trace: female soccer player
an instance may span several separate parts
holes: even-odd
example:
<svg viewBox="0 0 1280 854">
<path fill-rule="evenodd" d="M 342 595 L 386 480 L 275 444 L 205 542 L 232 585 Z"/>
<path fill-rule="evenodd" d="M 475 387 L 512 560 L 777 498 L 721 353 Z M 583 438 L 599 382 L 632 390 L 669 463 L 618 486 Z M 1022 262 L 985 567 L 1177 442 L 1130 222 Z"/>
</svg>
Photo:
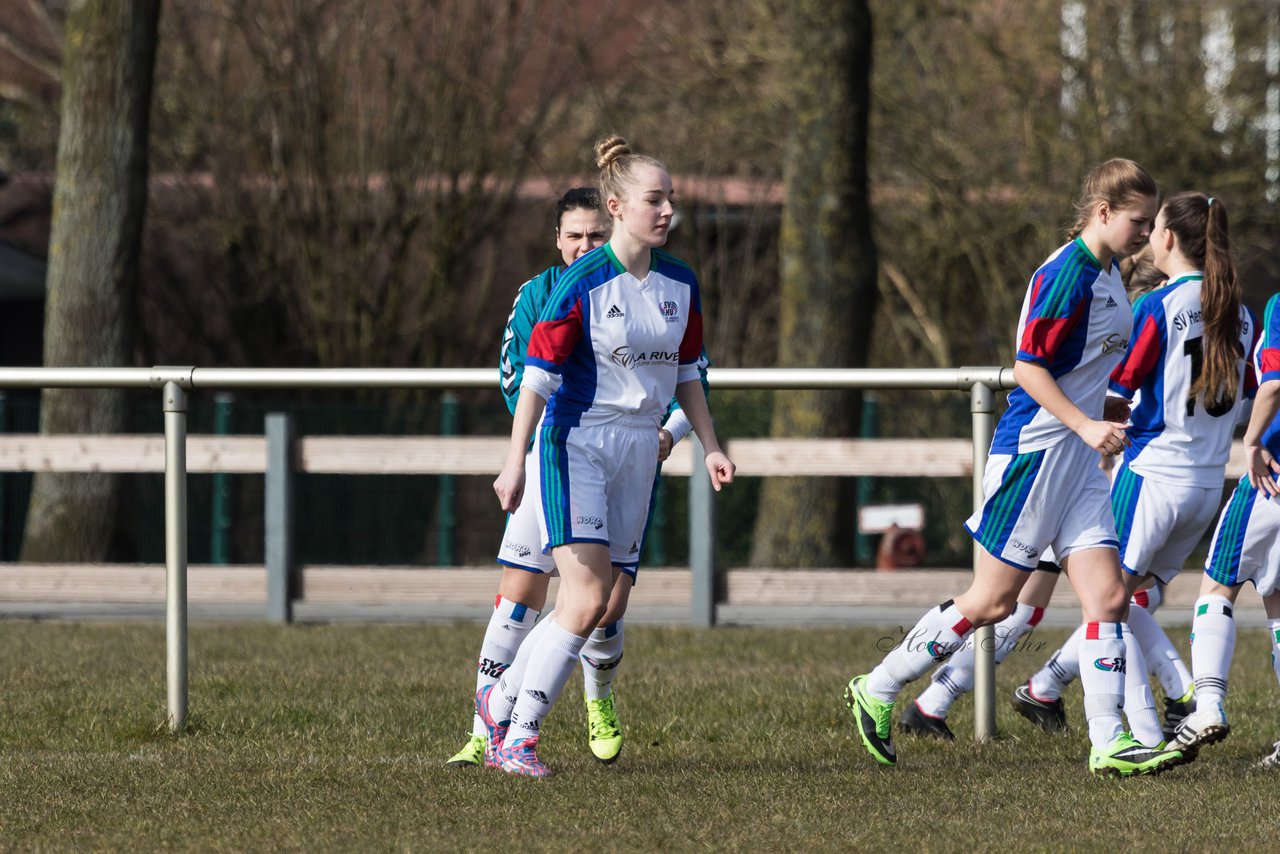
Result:
<svg viewBox="0 0 1280 854">
<path fill-rule="evenodd" d="M 1222 511 L 1213 537 L 1198 598 L 1193 610 L 1191 658 L 1196 691 L 1196 709 L 1178 726 L 1176 745 L 1192 751 L 1225 739 L 1230 729 L 1224 710 L 1228 674 L 1235 644 L 1234 605 L 1243 583 L 1252 582 L 1263 598 L 1273 645 L 1273 663 L 1280 680 L 1280 502 L 1276 474 L 1280 469 L 1276 461 L 1280 453 L 1280 293 L 1269 299 L 1254 361 L 1260 384 L 1244 440 L 1248 469 Z"/>
<path fill-rule="evenodd" d="M 733 479 L 734 465 L 719 448 L 697 371 L 702 348 L 701 302 L 697 279 L 689 267 L 658 248 L 665 245 L 675 207 L 670 175 L 659 161 L 634 153 L 621 137 L 607 137 L 596 144 L 601 190 L 614 227 L 609 243 L 581 258 L 564 273 L 531 336 L 507 461 L 494 486 L 503 509 L 512 512 L 525 500 L 536 501 L 545 550 L 550 550 L 562 580 L 555 616 L 540 623 L 526 640 L 529 661 L 517 685 L 505 673 L 495 688 L 483 687 L 477 694 L 476 707 L 503 769 L 514 775 L 545 777 L 551 772 L 536 754 L 541 723 L 558 697 L 584 644 L 606 610 L 615 577 L 636 567 L 658 455 L 658 426 L 673 392 L 706 450 L 705 464 L 716 490 Z M 525 451 L 536 430 L 540 482 L 525 496 Z"/>
<path fill-rule="evenodd" d="M 1175 577 L 1217 514 L 1234 428 L 1257 383 L 1248 357 L 1259 334 L 1256 319 L 1243 303 L 1230 251 L 1228 218 L 1222 203 L 1195 191 L 1171 195 L 1161 206 L 1150 240 L 1154 263 L 1170 281 L 1141 299 L 1135 308 L 1135 336 L 1124 359 L 1112 374 L 1111 393 L 1137 401 L 1128 432 L 1130 442 L 1113 482 L 1112 497 L 1121 543 L 1121 559 L 1130 591 L 1151 575 L 1162 587 Z M 1149 744 L 1172 736 L 1172 731 L 1190 709 L 1192 690 L 1185 668 L 1147 608 L 1130 609 L 1130 625 L 1145 654 L 1157 650 L 1157 670 L 1167 695 L 1164 726 L 1157 730 L 1151 715 L 1142 715 L 1141 726 L 1130 716 L 1136 738 Z M 1028 701 L 1051 702 L 1060 696 L 1064 676 L 1072 676 L 1074 657 L 1070 642 L 1044 669 L 1033 676 L 1023 692 Z M 1126 693 L 1126 712 L 1151 703 L 1144 674 L 1132 674 Z"/>
<path fill-rule="evenodd" d="M 973 689 L 975 649 L 970 643 L 933 671 L 930 685 L 902 711 L 900 729 L 914 734 L 953 740 L 954 735 L 945 721 L 956 699 Z M 1055 588 L 1061 570 L 1047 551 L 1020 592 L 1014 612 L 994 626 L 994 658 L 997 666 L 1016 648 L 1019 640 L 1039 624 Z M 1055 654 L 1043 672 L 1049 676 L 1061 674 L 1064 680 L 1047 689 L 1043 696 L 1030 694 L 1030 686 L 1020 686 L 1015 692 L 1012 705 L 1021 714 L 1048 732 L 1066 728 L 1066 717 L 1061 698 L 1061 687 L 1080 675 L 1076 656 L 1081 627 L 1062 650 Z M 1183 698 L 1190 688 L 1190 676 L 1167 637 L 1154 621 L 1149 622 L 1154 631 L 1141 635 L 1142 652 L 1165 684 L 1167 697 Z M 1165 284 L 1168 278 L 1152 262 L 1152 247 L 1149 241 L 1142 250 L 1120 261 L 1121 278 L 1132 300 Z M 1160 601 L 1160 589 L 1135 591 L 1130 603 L 1131 626 L 1143 616 L 1133 617 L 1134 604 L 1152 614 Z M 1137 738 L 1140 720 L 1148 738 L 1152 735 L 1150 716 L 1129 702 L 1129 684 L 1126 688 L 1126 712 Z M 1171 739 L 1172 727 L 1190 710 L 1186 705 L 1166 700 L 1166 725 Z M 1136 701 L 1145 707 L 1149 690 L 1144 695 L 1136 667 L 1126 673 Z M 1115 457 L 1101 457 L 1105 469 Z M 1127 531 L 1119 531 L 1123 542 Z M 1119 419 L 1119 410 L 1111 416 Z"/>
<path fill-rule="evenodd" d="M 494 611 L 483 639 L 477 666 L 476 690 L 493 685 L 509 668 L 517 667 L 517 653 L 544 608 L 554 561 L 542 552 L 535 502 L 522 503 L 508 519 L 497 561 L 504 567 Z M 547 300 L 566 267 L 608 239 L 610 225 L 596 188 L 571 188 L 557 203 L 556 245 L 565 263 L 554 265 L 520 287 L 504 331 L 501 350 L 501 388 L 509 410 L 514 414 L 523 374 L 529 336 Z M 623 571 L 616 580 L 607 611 L 581 654 L 588 725 L 588 745 L 595 759 L 607 764 L 617 760 L 623 740 L 612 688 L 623 653 L 625 630 L 622 618 L 635 576 Z M 468 743 L 448 761 L 449 765 L 466 767 L 486 764 L 487 734 L 483 723 L 476 714 Z M 665 460 L 671 450 L 691 429 L 687 417 L 675 406 L 659 431 L 659 461 Z M 537 477 L 537 459 L 529 461 L 533 477 Z M 488 765 L 497 764 L 492 750 L 488 751 Z M 705 359 L 699 371 L 705 383 Z"/>
<path fill-rule="evenodd" d="M 1020 386 L 1009 395 L 1009 406 L 997 425 L 984 478 L 985 505 L 965 524 L 982 548 L 970 589 L 925 614 L 906 638 L 871 673 L 851 678 L 844 695 L 866 749 L 881 764 L 897 763 L 890 732 L 893 706 L 902 688 L 951 655 L 978 626 L 996 623 L 1013 612 L 1019 592 L 1048 546 L 1067 573 L 1082 604 L 1086 631 L 1080 654 L 1093 664 L 1081 673 L 1091 742 L 1090 769 L 1098 775 L 1123 776 L 1158 772 L 1182 759 L 1179 752 L 1147 748 L 1124 731 L 1119 711 L 1124 693 L 1127 601 L 1106 477 L 1097 464 L 1097 454 L 1118 455 L 1127 444 L 1124 425 L 1104 419 L 1107 378 L 1125 351 L 1132 329 L 1132 316 L 1118 268 L 1118 259 L 1139 250 L 1150 234 L 1158 189 L 1148 173 L 1131 160 L 1113 159 L 1093 168 L 1084 180 L 1071 241 L 1056 251 L 1032 276 L 1022 310 L 1014 375 Z"/>
</svg>

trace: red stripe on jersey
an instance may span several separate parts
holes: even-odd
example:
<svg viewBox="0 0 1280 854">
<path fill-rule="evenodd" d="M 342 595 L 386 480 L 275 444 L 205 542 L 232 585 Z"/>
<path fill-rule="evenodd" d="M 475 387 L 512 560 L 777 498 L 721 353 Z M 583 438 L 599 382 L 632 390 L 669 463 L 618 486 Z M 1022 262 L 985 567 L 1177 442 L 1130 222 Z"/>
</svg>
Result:
<svg viewBox="0 0 1280 854">
<path fill-rule="evenodd" d="M 1050 363 L 1064 341 L 1069 337 L 1079 324 L 1085 311 L 1085 301 L 1082 300 L 1066 318 L 1037 318 L 1029 320 L 1024 327 L 1023 336 L 1019 346 L 1019 351 Z"/>
<path fill-rule="evenodd" d="M 685 364 L 694 362 L 700 357 L 703 346 L 703 320 L 700 312 L 691 310 L 684 336 L 679 348 L 679 362 Z"/>
<path fill-rule="evenodd" d="M 565 361 L 583 336 L 583 329 L 581 305 L 579 300 L 564 319 L 540 321 L 533 327 L 528 347 L 528 357 L 559 365 Z"/>
<path fill-rule="evenodd" d="M 1280 370 L 1280 349 L 1270 348 L 1263 348 L 1260 353 L 1258 361 L 1264 374 L 1269 373 L 1273 371 Z"/>
<path fill-rule="evenodd" d="M 953 625 L 952 630 L 958 636 L 962 637 L 972 628 L 972 624 L 969 619 L 962 617 L 960 621 Z"/>
<path fill-rule="evenodd" d="M 1160 351 L 1160 330 L 1153 315 L 1148 315 L 1141 329 L 1120 362 L 1111 374 L 1111 381 L 1132 393 L 1141 387 L 1159 363 Z"/>
<path fill-rule="evenodd" d="M 1042 619 L 1045 611 L 1044 607 L 1034 607 L 1032 614 L 1028 622 L 1028 627 L 1036 627 Z"/>
<path fill-rule="evenodd" d="M 1134 592 L 1132 599 L 1134 604 L 1136 604 L 1144 609 L 1148 609 L 1150 600 L 1147 590 L 1139 590 Z"/>
</svg>

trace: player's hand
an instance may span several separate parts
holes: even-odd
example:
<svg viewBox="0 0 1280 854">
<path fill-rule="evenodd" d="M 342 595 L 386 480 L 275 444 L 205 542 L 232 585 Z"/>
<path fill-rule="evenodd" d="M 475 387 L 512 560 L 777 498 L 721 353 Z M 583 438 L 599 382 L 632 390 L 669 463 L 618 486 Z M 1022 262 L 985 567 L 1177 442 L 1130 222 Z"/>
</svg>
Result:
<svg viewBox="0 0 1280 854">
<path fill-rule="evenodd" d="M 525 473 L 524 462 L 522 458 L 517 462 L 509 462 L 498 476 L 493 485 L 503 511 L 509 513 L 514 512 L 519 506 L 522 499 L 525 483 Z"/>
<path fill-rule="evenodd" d="M 664 428 L 658 428 L 659 438 L 658 454 L 657 458 L 659 463 L 665 462 L 669 457 L 674 445 L 674 440 L 672 434 Z"/>
<path fill-rule="evenodd" d="M 1129 443 L 1125 425 L 1109 421 L 1101 421 L 1089 420 L 1076 432 L 1085 443 L 1098 452 L 1108 456 L 1120 454 Z"/>
<path fill-rule="evenodd" d="M 1259 445 L 1245 445 L 1247 472 L 1251 486 L 1261 491 L 1268 498 L 1274 497 L 1280 493 L 1280 486 L 1276 484 L 1275 474 L 1280 473 L 1280 465 L 1265 448 Z"/>
<path fill-rule="evenodd" d="M 1110 422 L 1125 423 L 1129 420 L 1131 413 L 1131 401 L 1119 397 L 1108 395 L 1105 399 L 1104 405 L 1103 420 Z"/>
<path fill-rule="evenodd" d="M 705 462 L 714 490 L 720 492 L 722 485 L 732 482 L 736 468 L 735 464 L 722 452 L 714 452 L 706 455 Z"/>
</svg>

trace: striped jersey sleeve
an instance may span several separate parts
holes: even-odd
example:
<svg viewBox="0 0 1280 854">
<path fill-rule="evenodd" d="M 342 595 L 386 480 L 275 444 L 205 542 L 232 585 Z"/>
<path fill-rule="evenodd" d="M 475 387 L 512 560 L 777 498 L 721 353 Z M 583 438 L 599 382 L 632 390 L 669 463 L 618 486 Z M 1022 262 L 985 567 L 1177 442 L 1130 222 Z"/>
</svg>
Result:
<svg viewBox="0 0 1280 854">
<path fill-rule="evenodd" d="M 500 354 L 500 376 L 501 390 L 510 413 L 514 414 L 524 373 L 526 354 L 532 330 L 563 268 L 555 266 L 544 271 L 520 287 L 504 330 Z"/>
<path fill-rule="evenodd" d="M 1051 369 L 1063 345 L 1078 326 L 1086 310 L 1086 285 L 1083 268 L 1076 253 L 1063 253 L 1062 263 L 1048 266 L 1039 271 L 1033 283 L 1027 312 L 1018 347 L 1016 360 L 1031 362 Z"/>
<path fill-rule="evenodd" d="M 1131 399 L 1153 373 L 1163 365 L 1167 346 L 1167 327 L 1163 301 L 1152 294 L 1147 294 L 1136 304 L 1134 312 L 1134 335 L 1123 357 L 1111 374 L 1109 389 Z"/>
<path fill-rule="evenodd" d="M 1280 379 L 1280 292 L 1270 298 L 1265 309 L 1264 320 L 1260 332 L 1260 338 L 1255 353 L 1257 379 L 1259 383 Z"/>
</svg>

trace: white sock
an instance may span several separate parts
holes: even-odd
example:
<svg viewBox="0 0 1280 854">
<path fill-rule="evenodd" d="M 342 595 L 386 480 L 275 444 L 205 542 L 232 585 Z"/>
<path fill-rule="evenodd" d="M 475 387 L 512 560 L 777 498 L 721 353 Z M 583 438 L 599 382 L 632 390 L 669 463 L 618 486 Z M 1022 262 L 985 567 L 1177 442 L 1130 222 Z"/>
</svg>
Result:
<svg viewBox="0 0 1280 854">
<path fill-rule="evenodd" d="M 1040 700 L 1051 702 L 1060 698 L 1063 689 L 1080 675 L 1079 646 L 1085 632 L 1085 625 L 1081 624 L 1063 645 L 1051 656 L 1042 669 L 1032 676 L 1029 683 L 1029 689 L 1033 697 Z"/>
<path fill-rule="evenodd" d="M 1269 620 L 1269 629 L 1271 636 L 1273 645 L 1272 652 L 1272 665 L 1278 682 L 1280 682 L 1280 619 Z"/>
<path fill-rule="evenodd" d="M 1202 703 L 1223 705 L 1227 689 L 1228 675 L 1234 648 L 1236 630 L 1231 602 L 1224 597 L 1213 595 L 1199 597 L 1195 605 L 1191 638 L 1191 655 L 1198 710 Z"/>
<path fill-rule="evenodd" d="M 1163 602 L 1163 590 L 1161 584 L 1157 584 L 1149 588 L 1137 590 L 1132 595 L 1130 600 L 1132 604 L 1136 604 L 1145 609 L 1148 613 L 1153 614 Z"/>
<path fill-rule="evenodd" d="M 519 603 L 498 596 L 482 643 L 477 668 L 476 691 L 486 686 L 496 684 L 513 662 L 521 645 L 538 619 L 539 612 Z M 478 714 L 473 714 L 472 735 L 485 735 L 487 731 Z"/>
<path fill-rule="evenodd" d="M 972 632 L 972 625 L 954 605 L 951 599 L 925 613 L 899 645 L 893 649 L 871 673 L 866 682 L 866 690 L 873 696 L 886 702 L 894 702 L 905 684 L 915 680 L 957 651 Z"/>
<path fill-rule="evenodd" d="M 948 662 L 935 669 L 931 677 L 931 683 L 917 699 L 916 703 L 922 712 L 933 717 L 946 718 L 950 708 L 960 696 L 973 690 L 974 680 L 976 647 L 974 643 L 965 643 Z M 1043 615 L 1043 609 L 1024 603 L 1018 603 L 1013 614 L 996 625 L 993 630 L 994 640 L 996 644 L 994 657 L 997 666 L 1015 649 L 1018 641 L 1026 631 L 1037 625 Z"/>
<path fill-rule="evenodd" d="M 1108 746 L 1123 730 L 1121 712 L 1125 691 L 1125 662 L 1126 648 L 1122 622 L 1089 622 L 1084 625 L 1085 630 L 1079 644 L 1079 674 L 1084 696 L 1084 710 L 1088 724 L 1090 741 L 1094 747 L 1102 748 Z"/>
<path fill-rule="evenodd" d="M 526 672 L 520 686 L 519 696 L 511 715 L 506 744 L 511 745 L 523 739 L 535 738 L 539 735 L 540 724 L 560 695 L 574 669 L 580 652 L 587 638 L 573 634 L 553 621 L 547 621 L 548 627 L 537 642 L 530 656 Z"/>
<path fill-rule="evenodd" d="M 619 620 L 607 626 L 599 627 L 592 632 L 582 650 L 580 656 L 584 680 L 585 695 L 587 699 L 596 700 L 603 699 L 612 693 L 612 683 L 617 673 L 617 669 L 623 657 L 624 633 L 623 619 Z"/>
<path fill-rule="evenodd" d="M 1165 741 L 1160 719 L 1156 712 L 1154 698 L 1150 685 L 1144 654 L 1129 625 L 1122 623 L 1122 633 L 1126 648 L 1124 713 L 1131 733 L 1137 741 L 1144 745 L 1153 747 Z M 1142 611 L 1131 606 L 1131 611 Z"/>
<path fill-rule="evenodd" d="M 1147 608 L 1136 607 L 1136 604 L 1130 604 L 1129 625 L 1143 652 L 1151 671 L 1159 680 L 1166 698 L 1177 701 L 1186 694 L 1192 683 L 1191 674 L 1171 641 Z"/>
<path fill-rule="evenodd" d="M 554 611 L 542 618 L 528 634 L 521 645 L 513 661 L 504 672 L 489 695 L 488 710 L 495 722 L 503 724 L 509 721 L 518 698 L 522 681 L 527 670 L 532 653 L 553 622 Z"/>
</svg>

